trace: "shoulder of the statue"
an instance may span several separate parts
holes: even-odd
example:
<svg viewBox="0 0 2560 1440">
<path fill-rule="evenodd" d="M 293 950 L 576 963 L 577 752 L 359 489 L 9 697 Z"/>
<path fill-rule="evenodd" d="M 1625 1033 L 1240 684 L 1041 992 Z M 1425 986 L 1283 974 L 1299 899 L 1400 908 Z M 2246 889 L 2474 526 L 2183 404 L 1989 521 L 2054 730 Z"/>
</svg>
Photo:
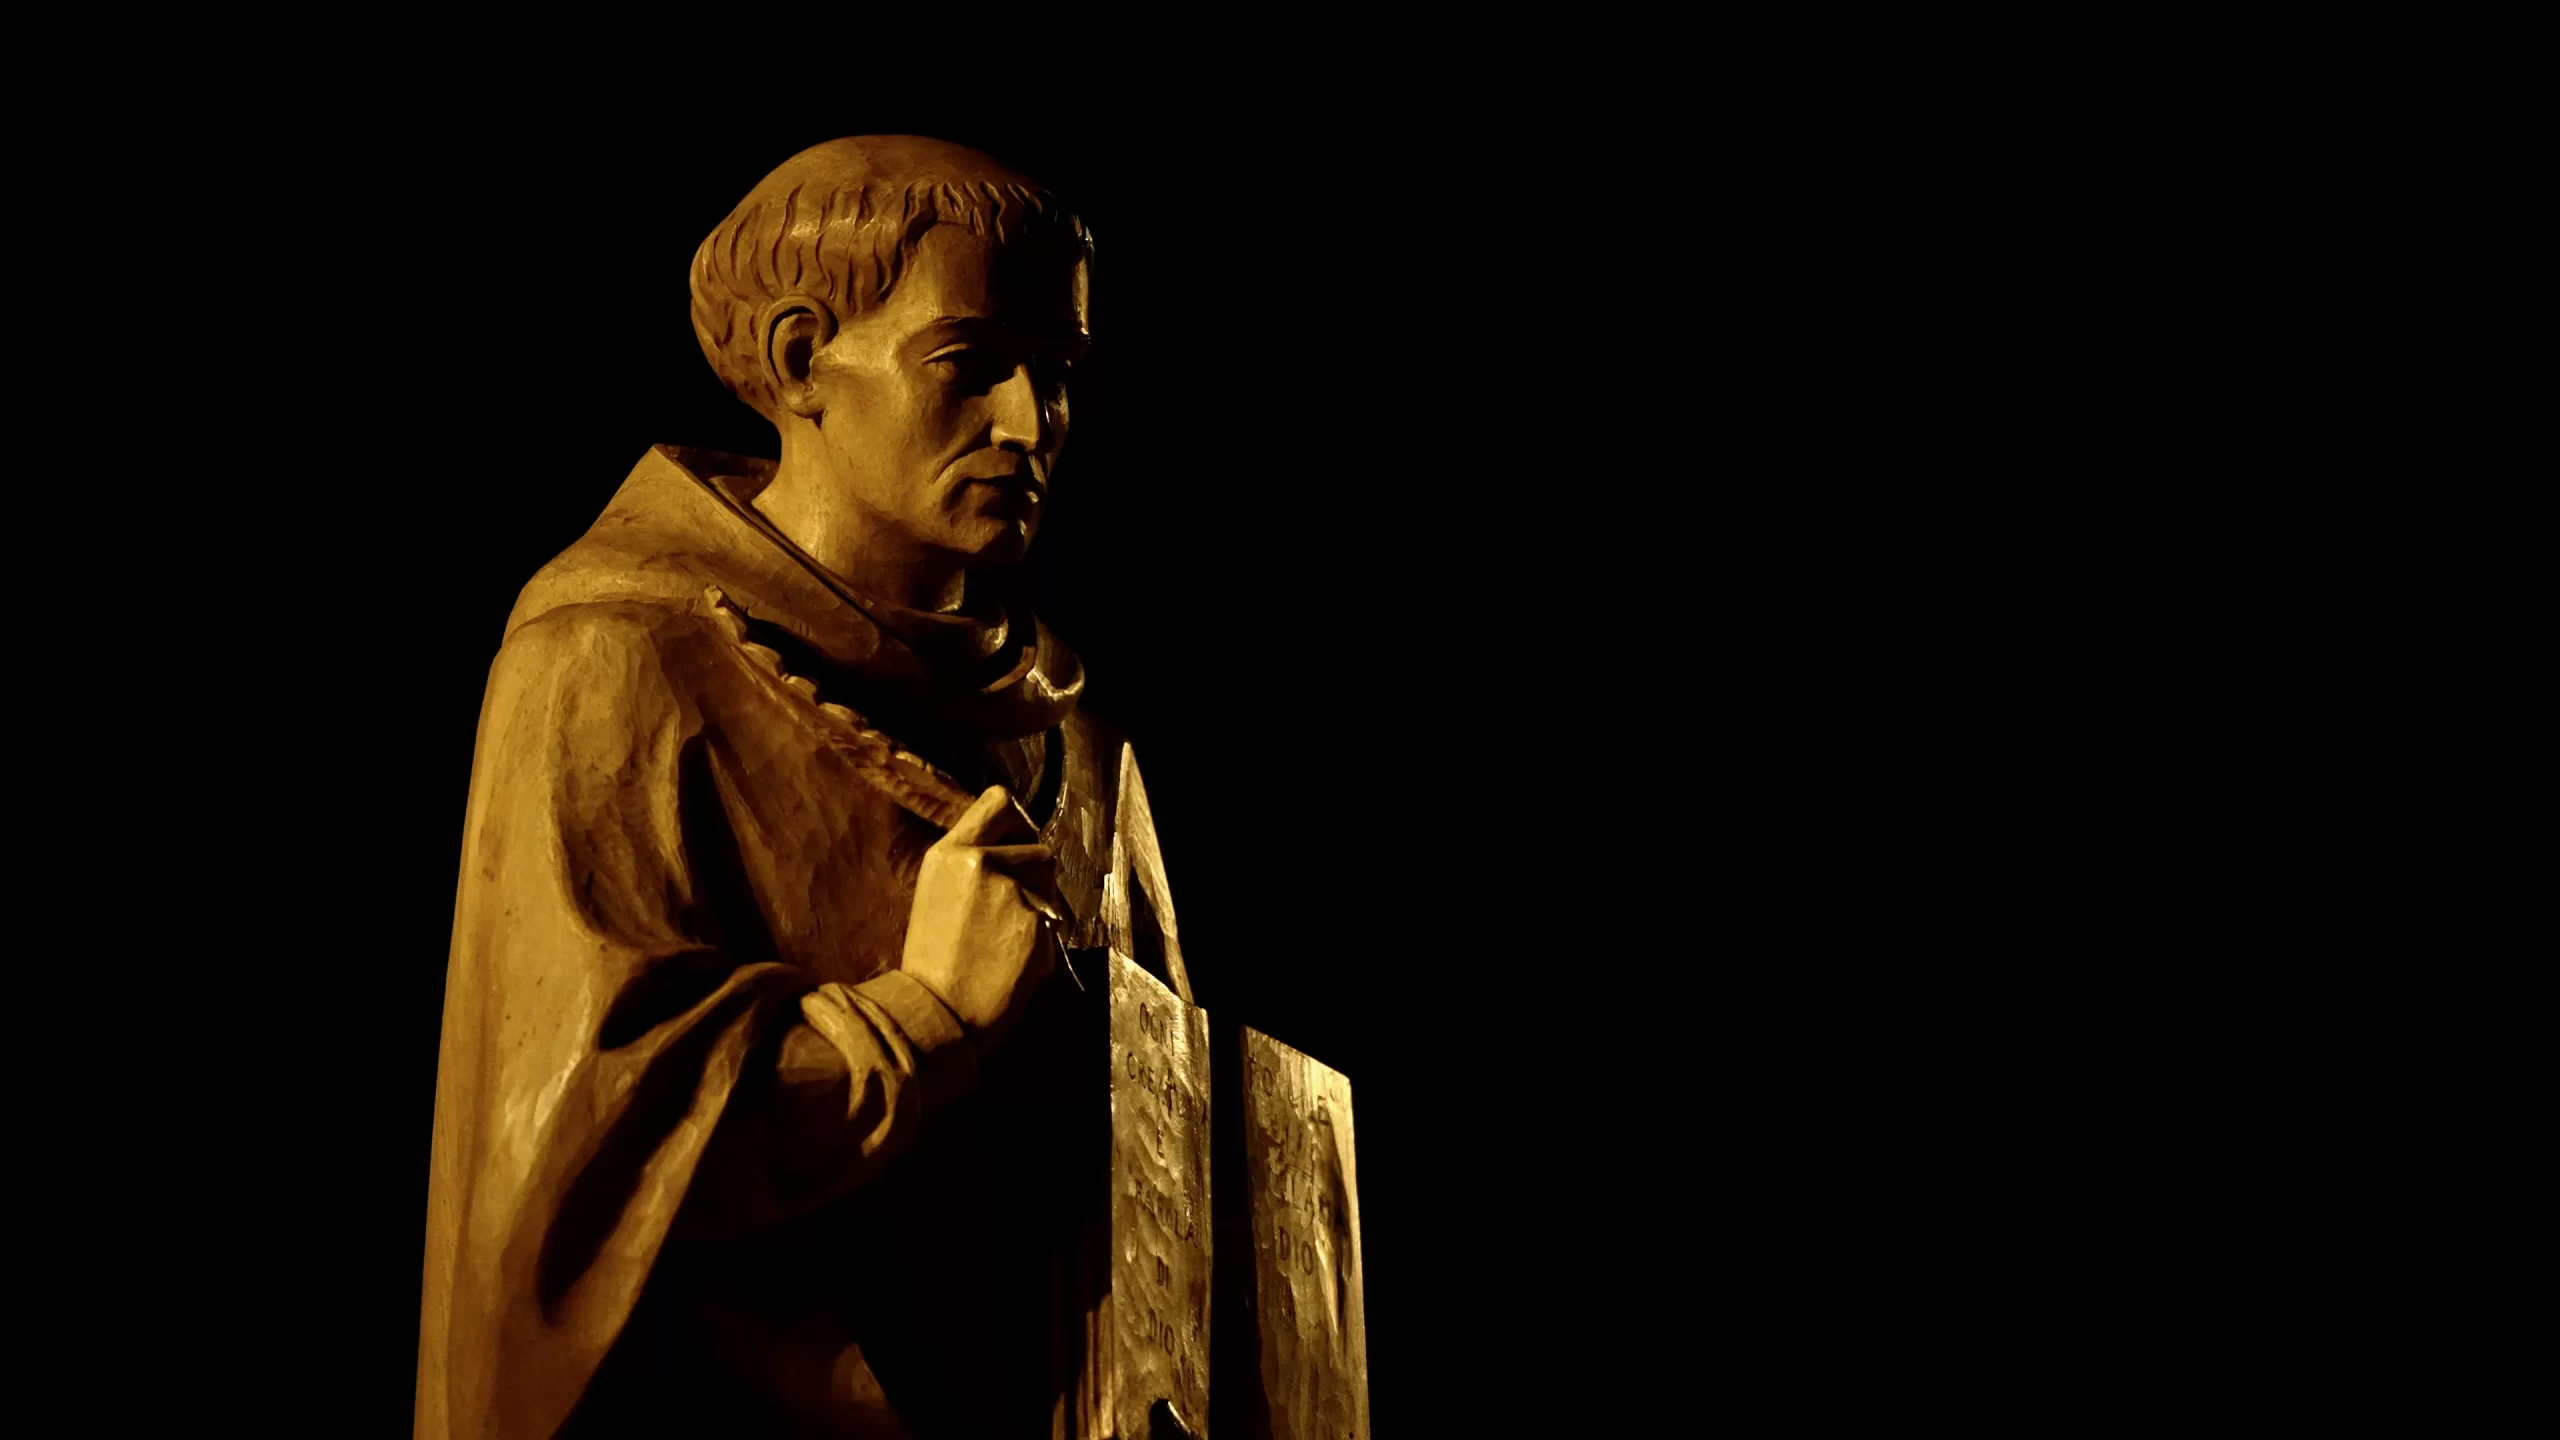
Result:
<svg viewBox="0 0 2560 1440">
<path fill-rule="evenodd" d="M 531 707 L 564 723 L 573 715 L 584 725 L 612 716 L 622 728 L 644 730 L 690 710 L 704 671 L 706 620 L 682 608 L 646 599 L 600 598 L 553 605 L 511 626 L 491 666 L 486 703 L 503 713 Z"/>
<path fill-rule="evenodd" d="M 541 568 L 522 589 L 506 623 L 508 633 L 561 608 L 602 604 L 653 607 L 691 616 L 705 585 L 719 582 L 705 497 L 666 447 L 654 447 L 640 461 L 587 532 Z"/>
<path fill-rule="evenodd" d="M 717 582 L 709 566 L 695 556 L 682 552 L 633 545 L 634 535 L 591 532 L 540 569 L 519 594 L 505 626 L 510 637 L 529 624 L 561 611 L 580 610 L 599 618 L 609 612 L 631 617 L 662 611 L 668 617 L 695 619 L 699 599 L 706 585 Z"/>
</svg>

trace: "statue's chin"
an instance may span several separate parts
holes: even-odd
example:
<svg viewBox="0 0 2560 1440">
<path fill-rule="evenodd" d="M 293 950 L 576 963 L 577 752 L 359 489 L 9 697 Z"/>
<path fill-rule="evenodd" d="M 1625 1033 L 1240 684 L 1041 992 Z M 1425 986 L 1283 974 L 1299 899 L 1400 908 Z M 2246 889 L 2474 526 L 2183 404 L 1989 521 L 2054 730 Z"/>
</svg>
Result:
<svg viewBox="0 0 2560 1440">
<path fill-rule="evenodd" d="M 990 519 L 982 522 L 981 532 L 968 538 L 973 542 L 963 550 L 969 557 L 970 568 L 1009 566 L 1019 562 L 1026 556 L 1037 527 L 1034 521 Z"/>
</svg>

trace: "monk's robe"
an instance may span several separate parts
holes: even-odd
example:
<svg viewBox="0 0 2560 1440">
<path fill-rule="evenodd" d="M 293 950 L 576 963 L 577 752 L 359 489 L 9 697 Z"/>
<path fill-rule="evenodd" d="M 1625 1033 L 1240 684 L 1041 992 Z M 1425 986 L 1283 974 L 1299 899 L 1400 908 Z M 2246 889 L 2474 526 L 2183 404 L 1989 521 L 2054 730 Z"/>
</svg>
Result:
<svg viewBox="0 0 2560 1440">
<path fill-rule="evenodd" d="M 477 737 L 445 997 L 433 1145 L 415 1428 L 418 1437 L 1048 1435 L 1075 1380 L 1080 1297 L 1072 1258 L 1084 1205 L 1107 1188 L 1102 999 L 1054 973 L 1017 1031 L 984 1054 L 930 989 L 897 970 L 921 854 L 940 834 L 863 777 L 750 664 L 701 601 L 716 586 L 786 665 L 973 789 L 1006 783 L 1060 855 L 1061 888 L 1092 943 L 1124 746 L 1076 708 L 1083 677 L 1074 655 L 1026 614 L 913 612 L 844 590 L 767 526 L 750 504 L 771 463 L 662 447 L 645 456 L 592 529 L 523 590 L 490 674 Z"/>
</svg>

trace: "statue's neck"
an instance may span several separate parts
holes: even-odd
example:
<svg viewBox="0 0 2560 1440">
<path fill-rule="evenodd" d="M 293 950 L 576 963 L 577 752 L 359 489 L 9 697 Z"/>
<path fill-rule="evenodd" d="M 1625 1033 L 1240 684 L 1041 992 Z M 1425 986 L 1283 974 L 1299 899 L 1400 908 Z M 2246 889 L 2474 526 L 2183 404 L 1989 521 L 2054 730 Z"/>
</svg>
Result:
<svg viewBox="0 0 2560 1440">
<path fill-rule="evenodd" d="M 782 457 L 772 478 L 750 502 L 776 529 L 827 570 L 854 589 L 917 610 L 939 612 L 959 611 L 967 596 L 967 571 L 948 553 L 919 543 L 829 475 L 815 446 L 793 444 L 794 437 L 785 434 Z"/>
</svg>

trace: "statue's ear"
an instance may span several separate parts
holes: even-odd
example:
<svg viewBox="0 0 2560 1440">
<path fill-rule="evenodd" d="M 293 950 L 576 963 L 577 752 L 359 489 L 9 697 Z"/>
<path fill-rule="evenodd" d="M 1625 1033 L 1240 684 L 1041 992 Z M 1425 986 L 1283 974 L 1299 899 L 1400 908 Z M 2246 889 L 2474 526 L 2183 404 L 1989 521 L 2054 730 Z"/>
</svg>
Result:
<svg viewBox="0 0 2560 1440">
<path fill-rule="evenodd" d="M 795 415 L 812 418 L 824 408 L 810 379 L 817 354 L 834 339 L 836 327 L 830 307 L 812 297 L 794 293 L 767 304 L 758 320 L 768 381 L 783 406 Z"/>
</svg>

